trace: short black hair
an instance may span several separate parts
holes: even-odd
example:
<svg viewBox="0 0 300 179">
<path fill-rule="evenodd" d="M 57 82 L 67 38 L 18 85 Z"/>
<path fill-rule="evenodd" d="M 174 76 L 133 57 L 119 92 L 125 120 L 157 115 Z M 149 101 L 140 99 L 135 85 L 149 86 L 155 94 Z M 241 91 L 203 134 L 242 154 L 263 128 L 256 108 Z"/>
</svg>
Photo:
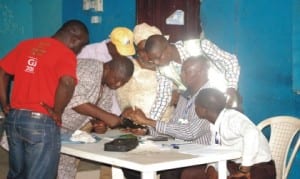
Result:
<svg viewBox="0 0 300 179">
<path fill-rule="evenodd" d="M 168 40 L 162 35 L 153 35 L 151 36 L 146 40 L 145 45 L 145 50 L 147 53 L 159 50 L 163 50 L 168 44 Z"/>
<path fill-rule="evenodd" d="M 127 57 L 125 56 L 121 56 L 120 55 L 113 57 L 113 59 L 112 60 L 108 62 L 108 64 L 111 70 L 115 73 L 117 77 L 124 79 L 128 79 L 132 77 L 134 70 L 134 65 L 132 61 Z"/>
<path fill-rule="evenodd" d="M 212 88 L 206 88 L 202 90 L 201 89 L 197 96 L 195 102 L 196 107 L 197 105 L 207 109 L 214 112 L 219 113 L 225 108 L 226 104 L 226 98 L 224 94 L 220 91 L 216 89 Z"/>
<path fill-rule="evenodd" d="M 84 33 L 88 35 L 89 33 L 88 29 L 84 23 L 79 20 L 73 19 L 71 20 L 69 20 L 65 22 L 57 32 L 58 33 L 62 33 L 67 32 L 75 36 L 79 36 Z"/>
</svg>

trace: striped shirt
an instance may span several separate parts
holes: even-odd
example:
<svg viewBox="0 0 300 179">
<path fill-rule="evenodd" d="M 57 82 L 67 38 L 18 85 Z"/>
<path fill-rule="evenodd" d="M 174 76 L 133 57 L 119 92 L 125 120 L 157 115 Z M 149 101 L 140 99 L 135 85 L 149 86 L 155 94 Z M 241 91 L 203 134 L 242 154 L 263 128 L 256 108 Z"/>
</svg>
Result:
<svg viewBox="0 0 300 179">
<path fill-rule="evenodd" d="M 180 91 L 185 91 L 186 89 L 186 88 L 182 82 L 180 76 L 182 64 L 187 58 L 191 56 L 185 49 L 182 41 L 179 41 L 175 43 L 174 44 L 178 52 L 180 57 L 181 63 L 178 63 L 174 61 L 171 61 L 168 65 L 162 66 L 160 66 L 157 68 L 159 72 L 161 75 L 166 77 L 173 81 L 174 83 Z"/>
<path fill-rule="evenodd" d="M 238 87 L 238 81 L 240 72 L 240 68 L 237 57 L 236 56 L 225 51 L 221 49 L 210 41 L 206 39 L 204 39 L 200 41 L 200 42 L 202 53 L 203 54 L 207 56 L 211 63 L 214 68 L 215 68 L 224 75 L 224 77 L 227 82 L 227 88 L 232 88 L 237 89 Z"/>
<path fill-rule="evenodd" d="M 210 41 L 206 39 L 200 39 L 200 45 L 198 50 L 197 55 L 204 55 L 210 60 L 211 66 L 210 72 L 212 77 L 217 75 L 217 79 L 210 78 L 211 82 L 217 85 L 222 81 L 226 84 L 220 86 L 218 89 L 224 92 L 226 88 L 231 88 L 238 89 L 238 83 L 240 71 L 240 67 L 236 56 L 225 51 L 221 49 L 216 45 Z M 184 91 L 184 86 L 180 78 L 180 75 L 182 63 L 193 54 L 188 51 L 191 49 L 187 49 L 182 41 L 179 41 L 174 44 L 180 56 L 181 64 L 171 61 L 169 65 L 165 66 L 159 68 L 161 74 L 171 79 L 177 85 L 180 90 Z"/>
<path fill-rule="evenodd" d="M 149 126 L 149 130 L 151 135 L 155 136 L 163 134 L 167 135 L 183 140 L 190 141 L 194 143 L 203 144 L 210 144 L 211 139 L 210 124 L 207 120 L 198 117 L 195 111 L 195 106 L 194 102 L 197 95 L 202 89 L 212 87 L 212 85 L 208 82 L 200 88 L 197 93 L 190 97 L 186 98 L 181 95 L 178 102 L 174 115 L 169 122 L 157 121 L 155 129 L 150 127 Z"/>
<path fill-rule="evenodd" d="M 171 100 L 172 96 L 173 82 L 164 76 L 160 75 L 158 71 L 156 71 L 157 84 L 156 91 L 156 95 L 155 100 L 151 108 L 150 113 L 150 118 L 156 120 L 161 120 L 163 115 L 164 115 L 166 110 L 170 105 Z M 164 119 L 164 121 L 168 121 L 170 119 Z"/>
</svg>

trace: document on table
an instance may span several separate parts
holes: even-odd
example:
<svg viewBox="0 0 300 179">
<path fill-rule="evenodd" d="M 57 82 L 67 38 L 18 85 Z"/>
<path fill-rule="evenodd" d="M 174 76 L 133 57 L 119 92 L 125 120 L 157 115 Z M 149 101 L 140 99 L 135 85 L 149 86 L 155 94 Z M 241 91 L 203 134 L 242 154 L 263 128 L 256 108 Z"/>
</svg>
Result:
<svg viewBox="0 0 300 179">
<path fill-rule="evenodd" d="M 194 144 L 190 144 L 188 145 L 181 145 L 179 150 L 182 154 L 183 153 L 194 155 L 198 155 L 198 156 L 203 154 L 208 155 L 215 155 L 218 150 L 222 151 L 226 150 L 226 147 L 222 147 L 222 149 L 221 150 L 219 145 L 206 145 Z M 229 148 L 228 150 L 230 150 Z"/>
</svg>

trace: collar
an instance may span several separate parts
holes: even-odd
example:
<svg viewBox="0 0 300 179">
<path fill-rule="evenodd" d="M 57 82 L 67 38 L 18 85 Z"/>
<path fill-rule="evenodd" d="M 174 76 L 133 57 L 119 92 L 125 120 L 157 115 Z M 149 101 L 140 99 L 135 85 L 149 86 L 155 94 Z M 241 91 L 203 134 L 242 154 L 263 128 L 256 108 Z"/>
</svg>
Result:
<svg viewBox="0 0 300 179">
<path fill-rule="evenodd" d="M 183 41 L 178 41 L 172 44 L 175 45 L 176 49 L 178 50 L 181 62 L 181 64 L 189 57 L 191 56 L 185 48 L 184 45 Z"/>
<path fill-rule="evenodd" d="M 221 128 L 220 127 L 220 125 L 222 121 L 224 118 L 222 117 L 226 110 L 227 109 L 223 109 L 218 116 L 217 120 L 215 122 L 214 127 L 217 129 Z"/>
<path fill-rule="evenodd" d="M 182 96 L 188 100 L 189 100 L 196 97 L 201 90 L 206 88 L 210 88 L 211 86 L 210 82 L 208 80 L 204 85 L 200 87 L 196 93 L 194 95 L 190 94 L 189 90 L 188 89 L 182 93 Z"/>
</svg>

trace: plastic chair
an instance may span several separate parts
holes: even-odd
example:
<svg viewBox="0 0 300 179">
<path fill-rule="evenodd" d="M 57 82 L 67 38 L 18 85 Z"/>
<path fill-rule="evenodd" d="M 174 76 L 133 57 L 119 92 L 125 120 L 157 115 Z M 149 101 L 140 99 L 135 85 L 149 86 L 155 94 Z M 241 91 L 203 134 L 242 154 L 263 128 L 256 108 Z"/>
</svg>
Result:
<svg viewBox="0 0 300 179">
<path fill-rule="evenodd" d="M 300 138 L 298 134 L 300 129 L 300 119 L 295 117 L 287 116 L 277 116 L 268 118 L 259 123 L 257 126 L 261 131 L 266 127 L 270 127 L 271 132 L 270 135 L 269 143 L 271 151 L 272 157 L 275 163 L 277 179 L 286 179 L 287 177 L 293 161 L 299 148 L 300 144 Z M 296 142 L 294 148 L 291 153 L 289 159 L 288 156 L 291 144 L 294 138 Z"/>
</svg>

